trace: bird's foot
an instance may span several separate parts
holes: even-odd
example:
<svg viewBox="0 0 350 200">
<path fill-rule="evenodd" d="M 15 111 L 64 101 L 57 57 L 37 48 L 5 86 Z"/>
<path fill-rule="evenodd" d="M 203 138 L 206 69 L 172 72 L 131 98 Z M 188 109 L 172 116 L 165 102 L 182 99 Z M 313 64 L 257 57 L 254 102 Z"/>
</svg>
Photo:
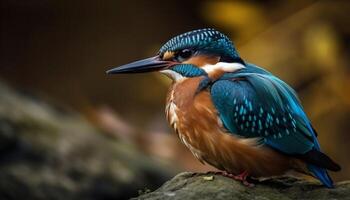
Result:
<svg viewBox="0 0 350 200">
<path fill-rule="evenodd" d="M 254 184 L 247 181 L 249 180 L 247 180 L 249 173 L 246 171 L 245 171 L 242 173 L 238 175 L 234 175 L 226 172 L 225 171 L 223 172 L 218 172 L 215 174 L 219 174 L 226 177 L 242 182 L 242 184 L 248 187 L 254 187 Z"/>
</svg>

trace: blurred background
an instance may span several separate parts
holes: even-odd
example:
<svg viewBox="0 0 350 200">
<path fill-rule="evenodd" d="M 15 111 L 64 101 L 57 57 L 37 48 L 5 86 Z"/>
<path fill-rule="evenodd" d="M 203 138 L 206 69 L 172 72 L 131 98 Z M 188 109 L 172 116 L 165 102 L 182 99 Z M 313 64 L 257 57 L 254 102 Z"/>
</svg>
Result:
<svg viewBox="0 0 350 200">
<path fill-rule="evenodd" d="M 106 76 L 105 71 L 111 67 L 154 55 L 163 43 L 175 35 L 198 28 L 212 27 L 224 32 L 233 40 L 243 59 L 268 69 L 295 88 L 307 113 L 319 134 L 319 139 L 324 151 L 342 165 L 343 171 L 331 174 L 336 181 L 350 179 L 349 141 L 350 117 L 350 60 L 350 22 L 349 17 L 350 1 L 261 1 L 257 0 L 241 1 L 215 1 L 203 0 L 181 1 L 84 1 L 54 0 L 50 1 L 36 0 L 1 0 L 0 17 L 1 24 L 0 65 L 0 195 L 3 199 L 17 199 L 22 196 L 28 199 L 124 199 L 156 188 L 176 173 L 182 171 L 206 171 L 212 168 L 200 164 L 179 141 L 169 128 L 165 119 L 164 109 L 165 97 L 170 80 L 157 73 L 150 74 Z"/>
</svg>

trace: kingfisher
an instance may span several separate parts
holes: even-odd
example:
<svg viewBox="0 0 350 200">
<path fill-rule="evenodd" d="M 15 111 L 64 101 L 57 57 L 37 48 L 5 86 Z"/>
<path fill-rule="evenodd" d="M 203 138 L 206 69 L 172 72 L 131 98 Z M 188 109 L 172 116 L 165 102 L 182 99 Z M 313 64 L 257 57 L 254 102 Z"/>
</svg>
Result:
<svg viewBox="0 0 350 200">
<path fill-rule="evenodd" d="M 181 141 L 200 162 L 209 164 L 220 170 L 226 176 L 241 181 L 244 185 L 251 186 L 246 177 L 258 178 L 283 175 L 292 171 L 312 176 L 318 179 L 327 187 L 332 188 L 334 183 L 326 170 L 338 171 L 342 168 L 328 156 L 322 152 L 317 137 L 317 133 L 304 111 L 295 91 L 287 84 L 276 76 L 261 67 L 244 61 L 239 55 L 233 43 L 226 35 L 212 28 L 207 28 L 187 32 L 174 37 L 165 43 L 154 57 L 137 61 L 108 70 L 107 74 L 141 73 L 158 71 L 172 79 L 172 83 L 168 92 L 166 104 L 166 116 L 169 123 Z"/>
</svg>

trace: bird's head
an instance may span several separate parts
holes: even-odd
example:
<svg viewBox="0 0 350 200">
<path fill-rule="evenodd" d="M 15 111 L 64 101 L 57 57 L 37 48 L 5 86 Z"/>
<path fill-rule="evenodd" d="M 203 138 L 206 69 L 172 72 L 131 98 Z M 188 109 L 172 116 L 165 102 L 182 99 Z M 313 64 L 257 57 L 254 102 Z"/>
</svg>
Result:
<svg viewBox="0 0 350 200">
<path fill-rule="evenodd" d="M 107 71 L 108 74 L 131 73 L 141 73 L 146 72 L 159 71 L 167 75 L 174 80 L 178 80 L 187 77 L 193 77 L 207 75 L 217 70 L 221 70 L 227 72 L 232 72 L 244 67 L 244 62 L 240 57 L 233 44 L 227 36 L 214 29 L 199 29 L 179 35 L 171 39 L 162 46 L 156 56 L 117 67 Z"/>
</svg>

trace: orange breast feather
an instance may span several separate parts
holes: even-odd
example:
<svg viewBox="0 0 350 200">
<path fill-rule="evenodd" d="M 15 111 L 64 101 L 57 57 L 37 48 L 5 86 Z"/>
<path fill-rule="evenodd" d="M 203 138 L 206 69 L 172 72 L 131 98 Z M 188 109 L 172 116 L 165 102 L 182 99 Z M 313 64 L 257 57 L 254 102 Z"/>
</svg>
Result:
<svg viewBox="0 0 350 200">
<path fill-rule="evenodd" d="M 305 167 L 302 162 L 296 159 L 292 159 L 268 147 L 256 145 L 256 139 L 239 138 L 225 129 L 212 102 L 209 91 L 205 90 L 197 94 L 195 93 L 199 83 L 203 77 L 197 77 L 195 78 L 185 79 L 180 82 L 174 83 L 170 89 L 168 94 L 166 110 L 167 118 L 171 126 L 172 126 L 182 142 L 188 147 L 195 157 L 199 159 L 202 163 L 206 162 L 221 170 L 236 174 L 242 173 L 244 171 L 248 171 L 251 175 L 256 177 L 265 176 L 279 175 L 284 173 L 291 169 L 296 169 L 303 172 Z"/>
</svg>

